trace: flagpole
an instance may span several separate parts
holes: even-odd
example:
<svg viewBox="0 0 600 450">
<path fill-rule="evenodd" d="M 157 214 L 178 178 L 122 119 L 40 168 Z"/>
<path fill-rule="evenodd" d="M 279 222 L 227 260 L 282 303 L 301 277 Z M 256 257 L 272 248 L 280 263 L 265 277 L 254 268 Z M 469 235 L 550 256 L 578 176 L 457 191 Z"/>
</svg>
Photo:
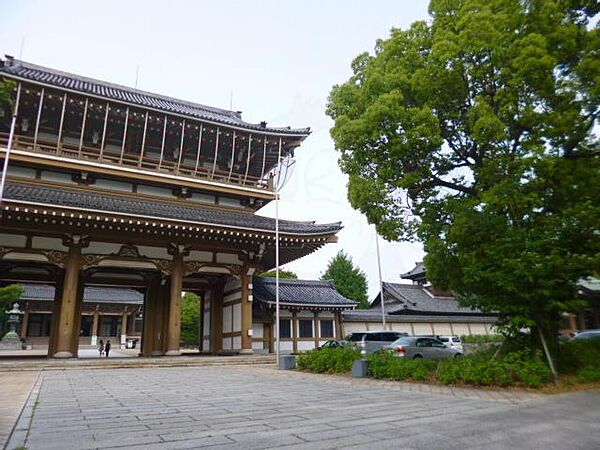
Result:
<svg viewBox="0 0 600 450">
<path fill-rule="evenodd" d="M 382 324 L 384 331 L 386 326 L 385 306 L 384 304 L 383 285 L 381 267 L 380 251 L 379 246 L 379 237 L 377 232 L 375 229 L 376 251 L 377 255 L 378 271 L 379 276 L 380 298 L 381 310 L 382 320 Z"/>
</svg>

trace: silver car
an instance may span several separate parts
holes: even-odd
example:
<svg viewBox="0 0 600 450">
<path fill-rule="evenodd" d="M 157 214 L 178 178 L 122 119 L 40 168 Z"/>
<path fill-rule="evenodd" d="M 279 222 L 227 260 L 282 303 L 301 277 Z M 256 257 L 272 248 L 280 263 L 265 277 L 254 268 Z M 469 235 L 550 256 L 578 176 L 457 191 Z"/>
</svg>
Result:
<svg viewBox="0 0 600 450">
<path fill-rule="evenodd" d="M 362 355 L 370 354 L 385 348 L 401 337 L 408 336 L 408 333 L 391 331 L 366 331 L 364 332 L 355 332 L 350 334 L 346 339 L 351 345 L 360 349 Z"/>
<path fill-rule="evenodd" d="M 459 357 L 463 354 L 456 349 L 447 347 L 442 342 L 437 339 L 428 337 L 407 337 L 400 338 L 387 347 L 395 356 L 414 359 L 418 358 L 437 359 L 442 359 L 450 357 Z"/>
</svg>

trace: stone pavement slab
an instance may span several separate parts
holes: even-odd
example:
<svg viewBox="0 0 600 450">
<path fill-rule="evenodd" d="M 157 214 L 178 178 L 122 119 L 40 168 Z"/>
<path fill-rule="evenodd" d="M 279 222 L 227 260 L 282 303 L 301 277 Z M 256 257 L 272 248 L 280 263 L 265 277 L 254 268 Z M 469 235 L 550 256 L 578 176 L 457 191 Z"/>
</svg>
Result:
<svg viewBox="0 0 600 450">
<path fill-rule="evenodd" d="M 38 372 L 29 372 L 25 373 L 17 372 L 11 373 L 0 373 L 0 448 L 3 448 L 6 442 L 34 384 L 38 376 Z"/>
<path fill-rule="evenodd" d="M 87 370 L 43 371 L 34 388 L 21 418 L 7 448 L 25 447 L 29 450 L 44 449 L 106 449 L 110 448 L 181 449 L 187 448 L 248 449 L 280 448 L 287 449 L 384 448 L 443 449 L 495 448 L 600 449 L 600 391 L 553 396 L 517 392 L 504 392 L 427 386 L 281 371 L 259 366 L 209 366 L 107 370 Z"/>
</svg>

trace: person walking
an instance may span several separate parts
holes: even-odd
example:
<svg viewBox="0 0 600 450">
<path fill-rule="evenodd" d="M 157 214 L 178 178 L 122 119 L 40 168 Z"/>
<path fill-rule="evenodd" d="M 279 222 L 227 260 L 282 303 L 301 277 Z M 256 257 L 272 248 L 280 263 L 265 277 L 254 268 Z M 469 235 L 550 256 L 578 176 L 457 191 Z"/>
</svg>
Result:
<svg viewBox="0 0 600 450">
<path fill-rule="evenodd" d="M 105 345 L 104 350 L 106 358 L 110 357 L 109 356 L 110 348 L 111 350 L 111 345 L 110 340 L 107 340 L 107 341 Z"/>
<path fill-rule="evenodd" d="M 103 340 L 100 340 L 98 346 L 99 356 L 101 357 L 103 355 L 104 351 L 104 344 Z"/>
</svg>

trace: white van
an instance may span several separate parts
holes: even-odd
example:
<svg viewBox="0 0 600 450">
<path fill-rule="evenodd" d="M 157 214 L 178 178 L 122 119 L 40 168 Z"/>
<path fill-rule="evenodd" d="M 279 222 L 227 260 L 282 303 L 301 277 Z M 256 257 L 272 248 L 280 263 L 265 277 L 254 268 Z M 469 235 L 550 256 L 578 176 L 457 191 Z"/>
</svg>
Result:
<svg viewBox="0 0 600 450">
<path fill-rule="evenodd" d="M 446 347 L 451 348 L 458 350 L 462 355 L 463 351 L 463 346 L 461 341 L 459 337 L 457 336 L 437 336 L 438 339 L 442 342 L 443 342 Z"/>
</svg>

